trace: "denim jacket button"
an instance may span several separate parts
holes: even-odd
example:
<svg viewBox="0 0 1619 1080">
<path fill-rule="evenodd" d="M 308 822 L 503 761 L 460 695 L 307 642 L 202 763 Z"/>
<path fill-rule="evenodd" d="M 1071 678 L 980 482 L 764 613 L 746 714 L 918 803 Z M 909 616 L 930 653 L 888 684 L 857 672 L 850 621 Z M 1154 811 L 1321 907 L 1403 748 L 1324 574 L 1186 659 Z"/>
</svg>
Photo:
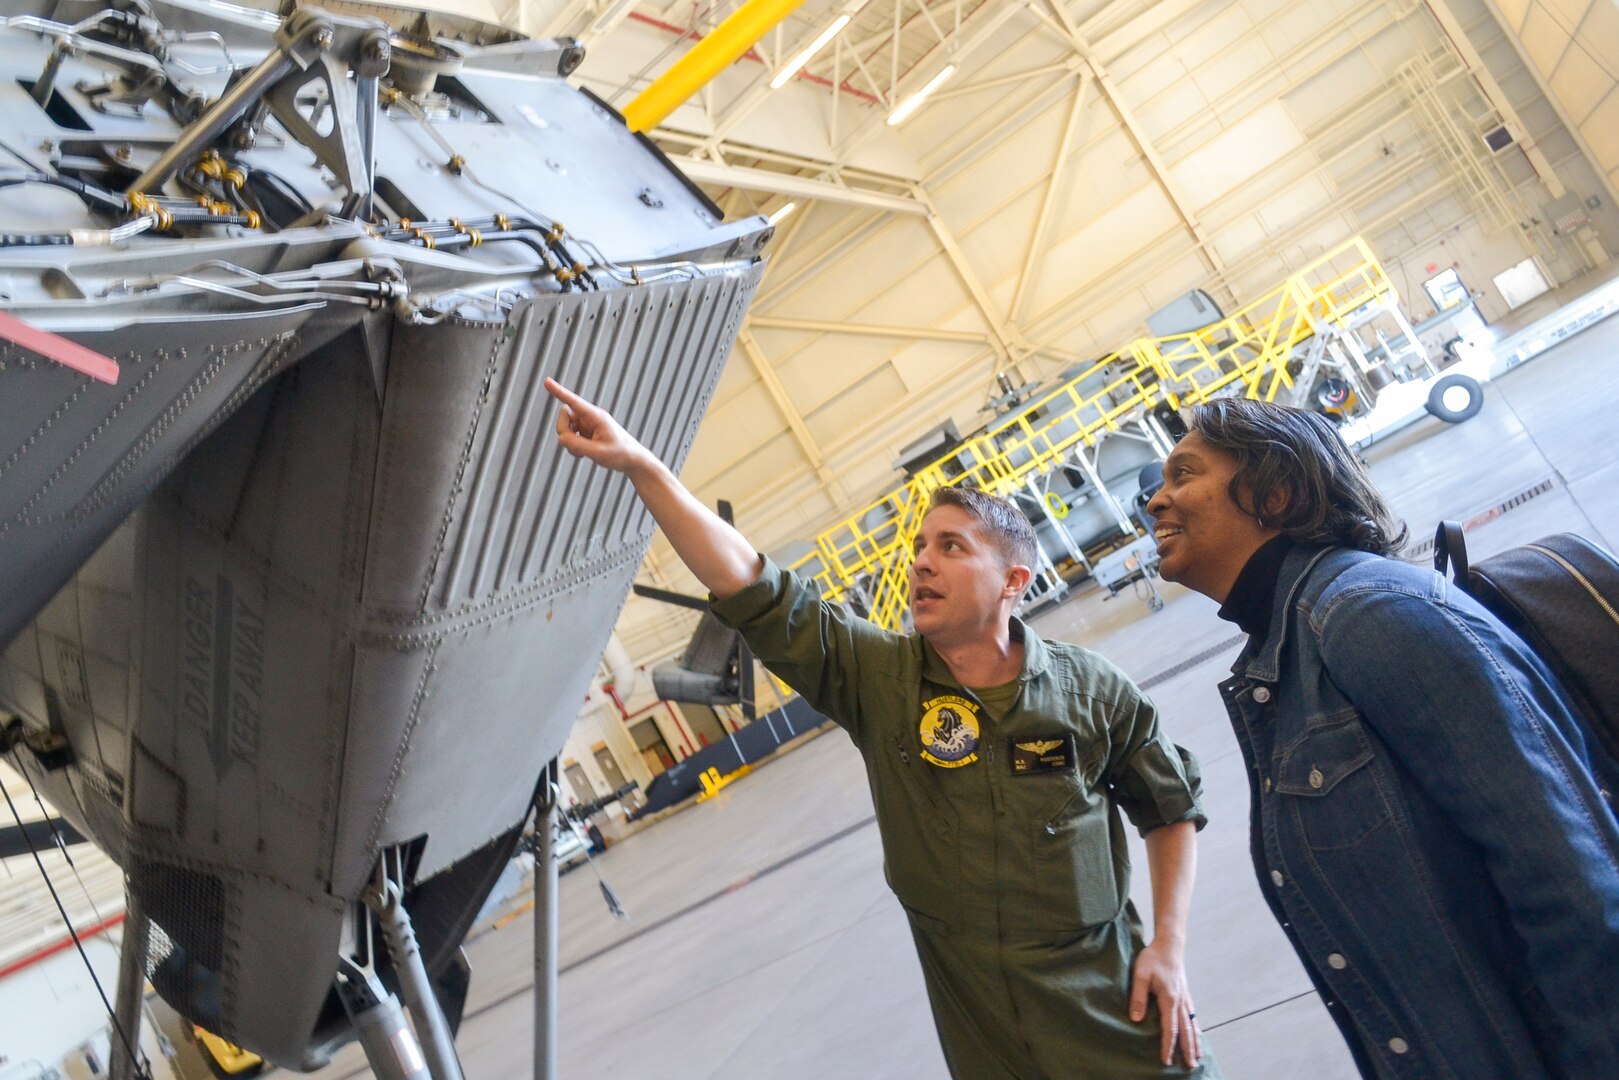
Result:
<svg viewBox="0 0 1619 1080">
<path fill-rule="evenodd" d="M 1344 970 L 1347 966 L 1347 961 L 1340 953 L 1331 953 L 1327 958 L 1327 962 L 1330 967 L 1336 970 Z"/>
<path fill-rule="evenodd" d="M 1254 689 L 1252 693 L 1252 697 L 1254 701 L 1260 704 L 1264 704 L 1270 701 L 1271 697 L 1271 691 L 1262 685 Z"/>
<path fill-rule="evenodd" d="M 1273 882 L 1277 887 L 1283 886 L 1285 882 L 1284 875 L 1278 870 L 1273 870 L 1270 875 Z"/>
<path fill-rule="evenodd" d="M 1396 1037 L 1389 1040 L 1388 1045 L 1391 1052 L 1397 1055 L 1402 1055 L 1408 1052 L 1409 1048 L 1407 1041 L 1400 1037 Z"/>
<path fill-rule="evenodd" d="M 1324 783 L 1324 775 L 1318 768 L 1312 768 L 1308 778 L 1309 785 L 1315 789 L 1320 789 Z"/>
<path fill-rule="evenodd" d="M 1264 792 L 1269 793 L 1272 791 L 1273 783 L 1271 778 L 1267 777 L 1264 781 L 1263 788 Z"/>
</svg>

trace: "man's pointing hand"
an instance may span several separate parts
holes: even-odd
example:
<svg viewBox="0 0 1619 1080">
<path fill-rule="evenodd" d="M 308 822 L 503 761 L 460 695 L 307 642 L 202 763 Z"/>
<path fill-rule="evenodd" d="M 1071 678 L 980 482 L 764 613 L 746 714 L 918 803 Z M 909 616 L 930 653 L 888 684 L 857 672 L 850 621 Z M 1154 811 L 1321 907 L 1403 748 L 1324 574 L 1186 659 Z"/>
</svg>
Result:
<svg viewBox="0 0 1619 1080">
<path fill-rule="evenodd" d="M 654 461 L 649 450 L 628 434 L 609 413 L 562 386 L 550 377 L 543 380 L 547 390 L 561 403 L 556 426 L 559 444 L 573 456 L 585 458 L 614 471 L 630 473 Z"/>
</svg>

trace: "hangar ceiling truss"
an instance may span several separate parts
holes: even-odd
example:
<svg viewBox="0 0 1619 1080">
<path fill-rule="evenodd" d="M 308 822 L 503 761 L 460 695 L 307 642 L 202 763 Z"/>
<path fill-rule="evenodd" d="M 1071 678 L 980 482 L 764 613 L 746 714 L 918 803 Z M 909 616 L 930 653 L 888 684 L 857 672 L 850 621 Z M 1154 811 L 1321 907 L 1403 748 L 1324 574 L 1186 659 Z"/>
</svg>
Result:
<svg viewBox="0 0 1619 1080">
<path fill-rule="evenodd" d="M 782 212 L 772 257 L 715 408 L 731 434 L 699 437 L 692 482 L 702 495 L 732 499 L 763 545 L 812 535 L 875 491 L 899 446 L 941 417 L 973 418 L 1001 372 L 1039 383 L 1094 360 L 1141 332 L 1141 318 L 1191 287 L 1206 289 L 1229 312 L 1354 234 L 1365 234 L 1406 295 L 1414 290 L 1402 257 L 1425 266 L 1433 245 L 1466 229 L 1475 249 L 1518 241 L 1561 277 L 1570 271 L 1560 238 L 1520 232 L 1567 179 L 1566 154 L 1514 73 L 1491 0 L 808 0 L 712 85 L 650 134 L 730 215 Z M 580 76 L 619 109 L 743 0 L 485 0 L 530 34 L 574 34 L 591 49 Z M 1445 151 L 1452 120 L 1470 137 L 1469 114 L 1498 116 L 1515 134 L 1514 150 L 1483 162 Z M 770 83 L 844 14 L 849 22 L 777 90 Z M 903 125 L 889 125 L 890 114 L 947 68 L 955 68 Z M 1425 94 L 1409 76 L 1423 56 L 1438 56 L 1443 94 Z M 652 560 L 679 577 L 669 551 L 658 547 Z M 1248 154 L 1261 162 L 1247 172 L 1231 160 Z"/>
</svg>

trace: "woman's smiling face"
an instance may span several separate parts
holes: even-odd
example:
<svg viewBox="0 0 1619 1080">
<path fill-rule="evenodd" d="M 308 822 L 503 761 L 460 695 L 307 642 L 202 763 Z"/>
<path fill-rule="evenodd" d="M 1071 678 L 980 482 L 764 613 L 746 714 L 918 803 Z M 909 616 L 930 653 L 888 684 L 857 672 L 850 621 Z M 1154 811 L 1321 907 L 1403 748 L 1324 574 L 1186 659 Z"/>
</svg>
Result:
<svg viewBox="0 0 1619 1080">
<path fill-rule="evenodd" d="M 1238 465 L 1234 456 L 1211 445 L 1195 431 L 1186 435 L 1167 458 L 1164 468 L 1164 484 L 1147 505 L 1146 512 L 1154 518 L 1154 535 L 1158 545 L 1161 576 L 1224 603 L 1238 575 L 1254 552 L 1279 531 L 1264 525 L 1233 502 L 1229 485 Z"/>
</svg>

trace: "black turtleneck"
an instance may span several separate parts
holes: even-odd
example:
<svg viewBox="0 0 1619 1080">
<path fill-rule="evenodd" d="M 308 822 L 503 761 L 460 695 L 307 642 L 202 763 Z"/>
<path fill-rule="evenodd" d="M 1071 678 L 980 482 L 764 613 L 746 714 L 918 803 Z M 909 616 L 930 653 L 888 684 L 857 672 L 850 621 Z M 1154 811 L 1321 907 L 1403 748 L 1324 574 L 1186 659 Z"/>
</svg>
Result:
<svg viewBox="0 0 1619 1080">
<path fill-rule="evenodd" d="M 1290 539 L 1278 534 L 1257 549 L 1242 569 L 1218 615 L 1222 619 L 1236 624 L 1251 637 L 1262 640 L 1267 636 L 1270 626 L 1276 590 L 1283 561 L 1295 543 Z"/>
</svg>

